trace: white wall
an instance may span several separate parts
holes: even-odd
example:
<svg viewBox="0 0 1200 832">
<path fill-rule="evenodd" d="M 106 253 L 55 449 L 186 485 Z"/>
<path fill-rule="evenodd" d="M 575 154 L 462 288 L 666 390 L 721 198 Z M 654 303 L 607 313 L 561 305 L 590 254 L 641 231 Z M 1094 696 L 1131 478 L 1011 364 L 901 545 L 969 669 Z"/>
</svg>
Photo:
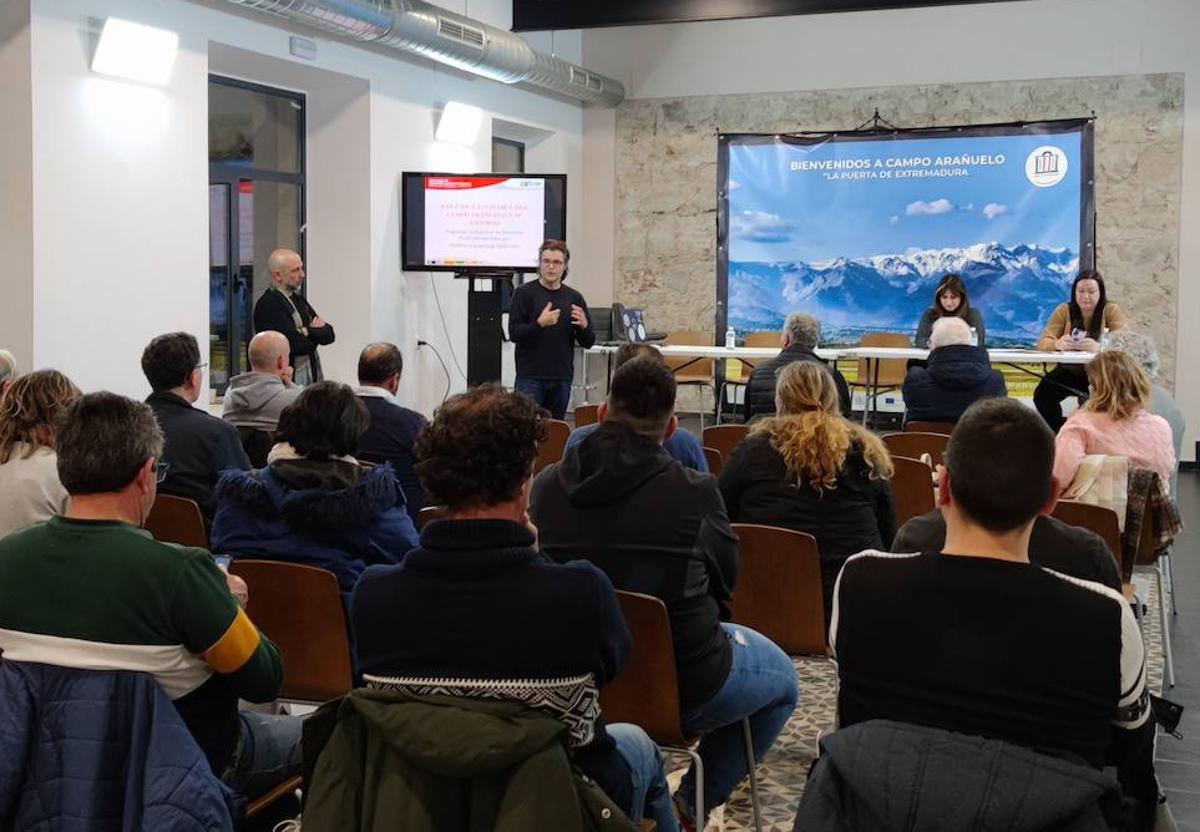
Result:
<svg viewBox="0 0 1200 832">
<path fill-rule="evenodd" d="M 592 30 L 583 33 L 583 64 L 625 82 L 631 98 L 646 98 L 737 93 L 1168 72 L 1185 73 L 1184 156 L 1178 301 L 1181 321 L 1200 305 L 1200 199 L 1200 52 L 1195 41 L 1200 30 L 1200 3 L 1195 0 L 1042 0 L 1021 2 Z M 1190 423 L 1183 458 L 1192 460 L 1200 430 L 1200 329 L 1181 325 L 1177 345 L 1177 398 Z M 584 210 L 589 223 L 582 244 L 611 276 L 613 272 L 611 222 L 615 204 L 612 192 L 588 188 Z M 585 123 L 586 177 L 613 179 L 612 111 L 588 111 Z M 722 130 L 737 131 L 738 123 L 721 126 Z"/>
<path fill-rule="evenodd" d="M 0 80 L 0 112 L 5 114 L 6 126 L 0 133 L 0 251 L 3 255 L 3 273 L 0 277 L 0 347 L 10 350 L 17 359 L 19 371 L 28 370 L 33 359 L 33 280 L 32 151 L 29 8 L 28 0 L 12 0 L 0 4 Z"/>
<path fill-rule="evenodd" d="M 563 173 L 578 182 L 581 167 L 582 111 L 577 104 L 317 36 L 318 61 L 298 63 L 288 55 L 288 31 L 260 15 L 227 11 L 222 3 L 175 0 L 32 0 L 34 250 L 34 364 L 60 367 L 86 389 L 108 388 L 139 396 L 147 391 L 137 362 L 144 344 L 156 333 L 182 328 L 198 335 L 207 353 L 208 312 L 207 207 L 207 82 L 210 42 L 368 82 L 368 137 L 342 152 L 366 151 L 367 159 L 341 160 L 354 169 L 363 164 L 370 180 L 366 192 L 341 196 L 366 201 L 364 246 L 348 252 L 336 243 L 349 233 L 338 209 L 310 203 L 309 295 L 316 308 L 335 325 L 339 343 L 328 350 L 330 375 L 350 382 L 358 349 L 372 339 L 399 343 L 407 359 L 401 399 L 428 413 L 441 400 L 446 381 L 434 356 L 415 347 L 418 338 L 432 342 L 447 360 L 455 390 L 466 387 L 451 358 L 451 347 L 466 370 L 466 286 L 452 278 L 400 272 L 400 172 L 433 169 L 468 172 L 490 168 L 490 136 L 482 135 L 474 148 L 453 147 L 434 141 L 435 112 L 449 99 L 475 104 L 509 122 L 530 125 L 551 135 L 529 157 L 530 169 Z M 100 79 L 89 72 L 94 28 L 110 14 L 179 32 L 181 50 L 169 85 L 156 89 Z M 338 181 L 339 143 L 318 138 L 308 146 L 310 187 L 354 189 L 355 175 Z M 569 236 L 578 235 L 582 201 L 578 187 L 568 193 Z M 580 42 L 578 36 L 556 38 L 558 53 L 577 60 Z M 469 6 L 470 15 L 498 14 L 504 3 L 476 1 Z M 329 130 L 351 130 L 362 114 L 326 119 Z M 447 322 L 444 329 L 431 290 L 435 279 Z M 322 94 L 321 83 L 311 82 L 310 103 Z M 462 13 L 463 1 L 444 5 Z"/>
</svg>

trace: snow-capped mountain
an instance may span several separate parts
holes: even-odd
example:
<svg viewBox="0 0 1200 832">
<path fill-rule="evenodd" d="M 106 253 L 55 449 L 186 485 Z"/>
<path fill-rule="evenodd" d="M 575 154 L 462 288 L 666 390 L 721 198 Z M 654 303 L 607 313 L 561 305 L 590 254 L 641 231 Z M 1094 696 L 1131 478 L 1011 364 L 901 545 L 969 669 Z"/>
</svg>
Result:
<svg viewBox="0 0 1200 832">
<path fill-rule="evenodd" d="M 892 330 L 913 333 L 923 311 L 932 304 L 935 287 L 947 273 L 960 273 L 966 284 L 971 304 L 984 315 L 990 345 L 1032 346 L 1054 307 L 1068 298 L 1071 283 L 1080 266 L 1077 253 L 1025 244 L 1009 248 L 993 242 L 961 248 L 910 250 L 904 253 L 814 262 L 731 262 L 729 266 L 729 321 L 740 332 L 779 328 L 790 311 L 804 311 L 819 317 L 828 333 L 853 340 L 864 331 Z"/>
</svg>

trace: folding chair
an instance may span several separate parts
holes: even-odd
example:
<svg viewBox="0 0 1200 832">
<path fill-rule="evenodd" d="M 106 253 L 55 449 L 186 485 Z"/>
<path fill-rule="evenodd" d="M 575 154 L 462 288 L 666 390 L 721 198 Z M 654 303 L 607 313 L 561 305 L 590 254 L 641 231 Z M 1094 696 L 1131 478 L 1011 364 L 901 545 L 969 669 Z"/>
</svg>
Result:
<svg viewBox="0 0 1200 832">
<path fill-rule="evenodd" d="M 858 360 L 855 380 L 847 383 L 850 388 L 863 387 L 865 394 L 862 422 L 865 426 L 880 393 L 899 388 L 903 384 L 907 371 L 907 362 L 903 359 L 863 359 Z M 862 347 L 911 347 L 909 337 L 901 333 L 872 333 L 863 336 L 858 345 Z"/>
<path fill-rule="evenodd" d="M 571 432 L 571 427 L 566 421 L 550 419 L 546 421 L 547 431 L 547 437 L 538 443 L 538 451 L 534 466 L 535 474 L 551 464 L 560 461 L 563 455 L 567 441 Z"/>
<path fill-rule="evenodd" d="M 894 470 L 892 485 L 897 529 L 908 520 L 933 510 L 936 504 L 933 485 L 931 467 L 921 460 L 898 456 L 892 456 Z"/>
<path fill-rule="evenodd" d="M 763 525 L 735 523 L 732 527 L 740 542 L 740 570 L 732 605 L 732 619 L 765 635 L 790 655 L 827 655 L 820 557 L 815 537 L 806 533 Z"/>
<path fill-rule="evenodd" d="M 723 463 L 723 455 L 719 450 L 709 447 L 703 447 L 702 451 L 709 469 L 709 472 L 715 476 L 719 476 Z"/>
<path fill-rule="evenodd" d="M 949 435 L 937 433 L 906 432 L 888 434 L 882 437 L 882 441 L 892 456 L 902 456 L 920 460 L 924 454 L 929 454 L 933 468 L 942 463 L 945 451 L 948 444 Z"/>
<path fill-rule="evenodd" d="M 722 463 L 729 458 L 734 449 L 748 434 L 748 427 L 744 425 L 719 425 L 702 429 L 702 447 L 711 448 L 720 453 Z"/>
<path fill-rule="evenodd" d="M 144 528 L 157 540 L 192 547 L 209 549 L 209 542 L 202 514 L 197 503 L 191 499 L 159 493 L 144 524 Z"/>
</svg>

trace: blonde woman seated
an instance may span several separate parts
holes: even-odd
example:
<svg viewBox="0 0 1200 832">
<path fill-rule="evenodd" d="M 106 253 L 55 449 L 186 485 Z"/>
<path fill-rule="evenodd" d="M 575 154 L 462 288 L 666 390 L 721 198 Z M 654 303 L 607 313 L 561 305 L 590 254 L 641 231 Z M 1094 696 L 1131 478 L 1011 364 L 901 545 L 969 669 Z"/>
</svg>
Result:
<svg viewBox="0 0 1200 832">
<path fill-rule="evenodd" d="M 763 524 L 806 532 L 815 536 L 820 554 L 826 621 L 828 626 L 835 580 L 846 558 L 861 551 L 889 546 L 895 532 L 895 514 L 890 484 L 893 468 L 888 452 L 878 437 L 840 415 L 837 389 L 827 368 L 815 362 L 794 362 L 780 370 L 776 385 L 777 416 L 755 423 L 746 439 L 735 447 L 718 480 L 732 522 Z"/>
<path fill-rule="evenodd" d="M 1146 407 L 1151 395 L 1151 385 L 1145 373 L 1129 354 L 1119 351 L 1103 351 L 1086 366 L 1090 395 L 1086 404 L 1070 416 L 1057 435 L 1054 471 L 1054 479 L 1064 491 L 1072 483 L 1085 456 L 1091 454 L 1127 456 L 1131 468 L 1145 468 L 1157 472 L 1166 486 L 1175 469 L 1175 457 L 1171 428 L 1164 418 L 1149 413 Z"/>
<path fill-rule="evenodd" d="M 0 398 L 0 529 L 0 538 L 20 528 L 50 519 L 67 508 L 70 497 L 58 478 L 55 448 L 55 424 L 58 417 L 80 397 L 80 391 L 66 376 L 56 370 L 40 370 L 17 378 Z"/>
</svg>

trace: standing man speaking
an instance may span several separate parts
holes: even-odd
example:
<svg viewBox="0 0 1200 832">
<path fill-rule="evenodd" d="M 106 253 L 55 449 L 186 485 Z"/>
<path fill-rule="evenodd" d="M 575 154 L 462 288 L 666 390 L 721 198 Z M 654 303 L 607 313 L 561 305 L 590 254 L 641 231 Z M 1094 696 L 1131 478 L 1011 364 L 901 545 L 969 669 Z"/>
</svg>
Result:
<svg viewBox="0 0 1200 832">
<path fill-rule="evenodd" d="M 297 252 L 285 249 L 277 249 L 268 256 L 268 267 L 272 280 L 272 287 L 263 293 L 255 304 L 253 316 L 255 333 L 271 330 L 281 333 L 288 339 L 290 350 L 290 362 L 293 368 L 293 381 L 301 387 L 323 379 L 317 352 L 317 346 L 334 343 L 335 334 L 332 326 L 323 321 L 304 297 L 298 293 L 305 277 L 303 261 Z"/>
<path fill-rule="evenodd" d="M 585 299 L 579 292 L 563 285 L 568 269 L 570 254 L 564 241 L 548 240 L 539 247 L 538 280 L 518 287 L 510 300 L 509 337 L 515 344 L 516 379 L 514 388 L 549 410 L 555 419 L 563 419 L 569 402 L 573 372 L 573 351 L 575 343 L 586 349 L 594 345 L 595 339 Z"/>
</svg>

